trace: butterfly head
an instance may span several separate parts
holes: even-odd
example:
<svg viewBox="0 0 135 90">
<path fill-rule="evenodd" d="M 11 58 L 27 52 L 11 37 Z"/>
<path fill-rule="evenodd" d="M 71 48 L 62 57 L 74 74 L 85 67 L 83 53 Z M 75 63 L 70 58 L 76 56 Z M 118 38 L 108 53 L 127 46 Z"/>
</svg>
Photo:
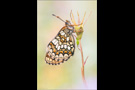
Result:
<svg viewBox="0 0 135 90">
<path fill-rule="evenodd" d="M 66 27 L 67 25 L 71 25 L 70 21 L 68 20 L 67 19 L 65 23 Z"/>
<path fill-rule="evenodd" d="M 70 31 L 70 33 L 75 33 L 75 31 L 74 26 L 72 26 L 69 20 L 66 20 L 65 24 Z"/>
</svg>

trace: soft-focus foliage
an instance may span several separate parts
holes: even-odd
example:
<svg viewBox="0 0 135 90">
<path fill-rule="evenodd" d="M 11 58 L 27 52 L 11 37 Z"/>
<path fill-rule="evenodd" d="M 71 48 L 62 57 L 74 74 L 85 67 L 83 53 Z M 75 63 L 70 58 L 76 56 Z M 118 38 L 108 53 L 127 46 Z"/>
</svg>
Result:
<svg viewBox="0 0 135 90">
<path fill-rule="evenodd" d="M 56 66 L 54 64 L 54 66 L 46 64 L 44 58 L 45 58 L 46 48 L 47 44 L 55 37 L 58 32 L 65 24 L 61 21 L 55 17 L 52 16 L 52 14 L 55 14 L 59 16 L 64 20 L 70 20 L 70 11 L 72 10 L 73 13 L 76 21 L 76 23 L 78 19 L 77 14 L 77 10 L 79 13 L 81 21 L 86 10 L 86 15 L 85 17 L 87 18 L 91 10 L 92 12 L 92 13 L 90 17 L 87 21 L 87 22 L 83 28 L 84 30 L 81 42 L 82 42 L 83 51 L 85 59 L 88 55 L 89 57 L 85 66 L 85 74 L 86 80 L 89 86 L 87 87 L 90 89 L 96 89 L 97 81 L 97 1 L 93 0 L 89 1 L 46 1 L 40 0 L 42 1 L 37 1 L 37 26 L 38 24 L 37 33 L 37 86 L 38 90 L 43 89 L 82 89 L 86 88 L 83 85 L 81 74 L 81 66 L 82 64 L 81 59 L 81 55 L 77 47 L 76 48 L 73 58 L 72 56 L 68 61 Z"/>
</svg>

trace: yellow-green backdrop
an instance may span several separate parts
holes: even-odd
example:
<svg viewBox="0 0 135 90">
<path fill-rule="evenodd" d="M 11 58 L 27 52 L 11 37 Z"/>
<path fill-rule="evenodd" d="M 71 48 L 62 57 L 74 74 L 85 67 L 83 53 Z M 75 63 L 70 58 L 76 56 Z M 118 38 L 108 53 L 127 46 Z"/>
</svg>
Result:
<svg viewBox="0 0 135 90">
<path fill-rule="evenodd" d="M 55 89 L 80 89 L 84 89 L 87 87 L 84 87 L 81 74 L 81 67 L 82 63 L 81 58 L 81 54 L 77 47 L 75 50 L 74 56 L 71 57 L 68 61 L 63 63 L 59 65 L 50 65 L 46 64 L 45 59 L 46 48 L 48 43 L 56 36 L 59 31 L 65 24 L 51 14 L 55 14 L 59 16 L 64 20 L 70 20 L 70 12 L 72 9 L 73 14 L 77 23 L 77 10 L 79 13 L 81 21 L 86 10 L 86 12 L 85 21 L 89 14 L 92 10 L 92 13 L 84 27 L 84 31 L 82 39 L 82 45 L 84 56 L 84 60 L 88 55 L 89 57 L 85 66 L 85 77 L 88 84 L 88 85 L 87 89 L 91 89 L 96 90 L 97 88 L 97 2 L 96 0 L 82 1 L 54 1 L 38 0 L 37 3 L 37 88 L 38 90 Z"/>
</svg>

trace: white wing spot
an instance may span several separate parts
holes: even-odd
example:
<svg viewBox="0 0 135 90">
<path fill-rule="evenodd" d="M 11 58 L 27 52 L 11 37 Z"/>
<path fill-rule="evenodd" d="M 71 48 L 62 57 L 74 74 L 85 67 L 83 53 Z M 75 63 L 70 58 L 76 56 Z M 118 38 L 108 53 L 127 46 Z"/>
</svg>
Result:
<svg viewBox="0 0 135 90">
<path fill-rule="evenodd" d="M 55 45 L 59 42 L 57 41 L 59 40 L 55 39 L 51 41 L 53 42 L 53 44 Z"/>
<path fill-rule="evenodd" d="M 66 33 L 65 36 L 66 38 Z"/>
<path fill-rule="evenodd" d="M 67 47 L 67 45 L 64 45 L 65 50 Z"/>
<path fill-rule="evenodd" d="M 50 49 L 51 54 L 52 53 L 52 49 Z"/>
<path fill-rule="evenodd" d="M 56 49 L 58 48 L 58 44 L 57 42 Z"/>
<path fill-rule="evenodd" d="M 62 44 L 59 40 L 59 44 L 61 45 Z"/>
<path fill-rule="evenodd" d="M 68 41 L 67 44 L 68 45 L 69 45 Z"/>
<path fill-rule="evenodd" d="M 55 38 L 59 39 L 61 37 L 58 36 Z"/>
<path fill-rule="evenodd" d="M 69 37 L 67 37 L 67 41 L 69 41 Z"/>
<path fill-rule="evenodd" d="M 49 58 L 46 58 L 46 61 L 49 61 Z"/>
<path fill-rule="evenodd" d="M 50 48 L 51 48 L 50 44 L 49 47 Z"/>
<path fill-rule="evenodd" d="M 58 40 L 57 40 L 54 42 L 55 46 L 58 42 Z"/>
<path fill-rule="evenodd" d="M 60 46 L 58 46 L 57 50 L 61 49 L 60 48 Z"/>
<path fill-rule="evenodd" d="M 72 48 L 72 53 L 74 50 L 74 48 Z"/>
<path fill-rule="evenodd" d="M 58 55 L 56 55 L 55 58 L 56 61 L 58 61 Z"/>
<path fill-rule="evenodd" d="M 55 55 L 56 54 L 52 53 L 52 59 L 54 59 Z"/>
<path fill-rule="evenodd" d="M 61 53 L 59 56 L 59 60 L 62 60 L 63 59 L 63 55 Z"/>
<path fill-rule="evenodd" d="M 73 45 L 70 46 L 73 47 Z"/>
<path fill-rule="evenodd" d="M 53 42 L 54 44 L 56 40 L 57 39 L 55 39 L 51 41 Z"/>
<path fill-rule="evenodd" d="M 51 57 L 50 60 L 51 61 L 52 61 Z"/>
<path fill-rule="evenodd" d="M 70 50 L 70 46 L 68 46 L 68 50 Z"/>
<path fill-rule="evenodd" d="M 64 41 L 64 38 L 61 39 Z"/>
<path fill-rule="evenodd" d="M 63 48 L 63 45 L 61 45 L 61 48 Z"/>
<path fill-rule="evenodd" d="M 70 44 L 73 44 L 71 41 Z"/>
<path fill-rule="evenodd" d="M 64 56 L 64 60 L 67 60 L 68 59 L 68 55 L 66 53 Z"/>
<path fill-rule="evenodd" d="M 59 33 L 62 35 L 66 34 L 62 31 Z"/>
</svg>

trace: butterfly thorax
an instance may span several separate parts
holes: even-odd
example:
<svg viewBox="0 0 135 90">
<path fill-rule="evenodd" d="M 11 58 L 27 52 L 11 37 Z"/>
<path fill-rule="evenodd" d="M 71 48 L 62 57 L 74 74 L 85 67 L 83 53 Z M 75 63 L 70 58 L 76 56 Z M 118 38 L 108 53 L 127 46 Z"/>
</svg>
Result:
<svg viewBox="0 0 135 90">
<path fill-rule="evenodd" d="M 61 30 L 67 29 L 65 30 L 66 32 L 67 33 L 71 34 L 75 32 L 74 28 L 71 24 L 69 20 L 66 20 L 65 25 Z"/>
</svg>

